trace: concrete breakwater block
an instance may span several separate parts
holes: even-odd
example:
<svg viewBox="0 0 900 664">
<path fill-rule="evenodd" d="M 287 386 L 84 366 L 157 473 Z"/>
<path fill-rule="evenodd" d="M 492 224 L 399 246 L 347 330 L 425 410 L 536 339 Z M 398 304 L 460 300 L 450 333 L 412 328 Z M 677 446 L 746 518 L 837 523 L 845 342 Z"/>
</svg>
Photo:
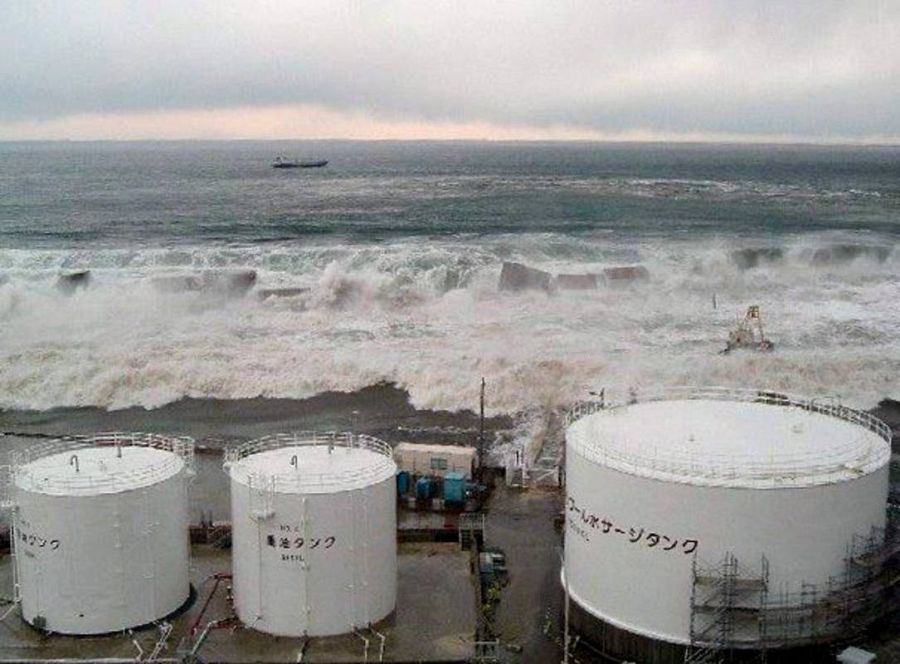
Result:
<svg viewBox="0 0 900 664">
<path fill-rule="evenodd" d="M 603 275 L 607 283 L 615 282 L 619 283 L 624 282 L 646 280 L 650 276 L 649 271 L 644 267 L 639 265 L 637 266 L 628 266 L 608 268 L 603 270 Z"/>
<path fill-rule="evenodd" d="M 498 287 L 502 291 L 543 290 L 549 292 L 555 290 L 594 290 L 603 282 L 608 285 L 627 283 L 649 279 L 649 271 L 641 265 L 614 267 L 604 269 L 601 274 L 586 273 L 580 274 L 559 274 L 555 276 L 547 272 L 512 262 L 503 262 Z"/>
<path fill-rule="evenodd" d="M 78 271 L 60 274 L 57 280 L 57 289 L 66 294 L 70 294 L 81 288 L 85 288 L 89 285 L 91 278 L 91 274 L 89 270 Z"/>
<path fill-rule="evenodd" d="M 512 262 L 504 262 L 502 266 L 498 288 L 502 291 L 517 291 L 535 289 L 549 291 L 552 286 L 552 274 Z"/>
<path fill-rule="evenodd" d="M 276 298 L 295 297 L 309 292 L 310 288 L 298 287 L 285 287 L 283 288 L 278 288 L 262 289 L 258 291 L 258 296 L 262 301 L 270 298 Z"/>
<path fill-rule="evenodd" d="M 890 255 L 892 250 L 889 246 L 873 245 L 836 244 L 816 249 L 812 256 L 812 264 L 818 266 L 846 263 L 861 258 L 868 259 L 880 263 L 885 262 Z"/>
<path fill-rule="evenodd" d="M 164 276 L 152 279 L 153 285 L 158 289 L 165 292 L 208 291 L 242 294 L 254 286 L 257 278 L 256 270 L 244 270 L 240 271 L 226 272 L 210 271 L 197 274 Z"/>
<path fill-rule="evenodd" d="M 731 252 L 731 258 L 733 262 L 739 269 L 744 270 L 750 269 L 773 263 L 782 261 L 784 257 L 784 253 L 782 249 L 777 247 L 757 247 L 753 248 L 745 248 Z"/>
</svg>

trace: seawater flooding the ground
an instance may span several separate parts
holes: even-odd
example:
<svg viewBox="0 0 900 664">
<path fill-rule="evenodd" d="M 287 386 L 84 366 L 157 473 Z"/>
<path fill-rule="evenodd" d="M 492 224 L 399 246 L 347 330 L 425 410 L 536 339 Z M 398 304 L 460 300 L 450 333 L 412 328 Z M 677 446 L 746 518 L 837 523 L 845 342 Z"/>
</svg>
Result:
<svg viewBox="0 0 900 664">
<path fill-rule="evenodd" d="M 487 409 L 491 415 L 564 405 L 604 387 L 610 395 L 684 384 L 764 388 L 815 396 L 835 396 L 864 409 L 900 394 L 900 252 L 900 149 L 784 146 L 319 142 L 307 143 L 0 143 L 0 408 L 10 410 L 158 408 L 185 399 L 303 399 L 326 392 L 350 392 L 387 381 L 407 391 L 415 408 L 453 410 L 477 407 L 480 376 L 487 376 Z M 601 273 L 606 268 L 639 265 L 647 269 L 648 279 L 581 290 L 502 292 L 497 284 L 503 261 L 515 261 L 555 274 Z M 751 304 L 761 305 L 766 333 L 776 344 L 775 353 L 718 355 L 736 318 Z M 269 167 L 274 154 L 316 155 L 330 160 L 324 169 L 283 172 Z M 261 297 L 262 290 L 293 288 L 289 297 Z M 83 282 L 60 284 L 59 276 L 89 272 Z M 256 280 L 244 284 L 228 276 L 253 271 Z"/>
</svg>

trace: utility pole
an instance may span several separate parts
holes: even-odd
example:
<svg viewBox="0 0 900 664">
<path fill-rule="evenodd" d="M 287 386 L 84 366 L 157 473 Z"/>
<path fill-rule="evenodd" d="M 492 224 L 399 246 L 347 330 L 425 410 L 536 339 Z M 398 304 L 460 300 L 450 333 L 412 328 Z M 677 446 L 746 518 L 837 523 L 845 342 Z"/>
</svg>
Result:
<svg viewBox="0 0 900 664">
<path fill-rule="evenodd" d="M 480 412 L 479 435 L 478 454 L 479 452 L 479 467 L 481 467 L 484 462 L 484 434 L 485 412 L 485 388 L 486 382 L 484 377 L 481 378 L 480 399 Z"/>
</svg>

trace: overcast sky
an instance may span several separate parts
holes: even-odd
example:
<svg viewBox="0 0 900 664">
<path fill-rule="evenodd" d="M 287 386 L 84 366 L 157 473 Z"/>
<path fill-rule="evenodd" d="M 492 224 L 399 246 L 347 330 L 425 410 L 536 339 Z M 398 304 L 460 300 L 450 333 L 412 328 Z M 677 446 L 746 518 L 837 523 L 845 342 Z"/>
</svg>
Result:
<svg viewBox="0 0 900 664">
<path fill-rule="evenodd" d="M 340 0 L 266 1 L 256 0 L 98 2 L 2 0 L 0 10 L 0 139 L 53 138 L 570 138 L 879 141 L 900 141 L 900 0 L 779 2 L 729 0 L 644 2 L 634 0 L 396 1 Z"/>
</svg>

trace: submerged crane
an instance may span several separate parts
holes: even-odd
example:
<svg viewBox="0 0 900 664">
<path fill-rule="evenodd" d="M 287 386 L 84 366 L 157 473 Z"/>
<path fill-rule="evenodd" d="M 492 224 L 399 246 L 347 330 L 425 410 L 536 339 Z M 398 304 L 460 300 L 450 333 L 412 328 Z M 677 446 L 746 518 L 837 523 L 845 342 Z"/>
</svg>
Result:
<svg viewBox="0 0 900 664">
<path fill-rule="evenodd" d="M 766 352 L 774 350 L 774 343 L 765 337 L 763 329 L 759 305 L 751 305 L 743 318 L 738 320 L 735 328 L 730 332 L 726 346 L 720 354 L 727 354 L 736 349 L 747 349 Z"/>
</svg>

